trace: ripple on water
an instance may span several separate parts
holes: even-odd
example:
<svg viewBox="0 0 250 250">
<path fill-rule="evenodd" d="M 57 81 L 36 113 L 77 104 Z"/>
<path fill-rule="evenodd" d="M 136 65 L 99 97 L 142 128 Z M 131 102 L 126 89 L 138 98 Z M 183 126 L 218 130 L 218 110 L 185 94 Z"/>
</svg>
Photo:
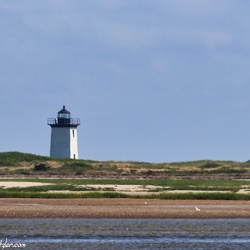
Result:
<svg viewBox="0 0 250 250">
<path fill-rule="evenodd" d="M 38 219 L 1 219 L 0 238 L 3 242 L 7 238 L 9 242 L 20 242 L 24 243 L 32 249 L 129 249 L 184 249 L 247 249 L 250 242 L 250 219 L 166 219 L 54 219 L 49 218 L 45 219 L 42 218 Z"/>
</svg>

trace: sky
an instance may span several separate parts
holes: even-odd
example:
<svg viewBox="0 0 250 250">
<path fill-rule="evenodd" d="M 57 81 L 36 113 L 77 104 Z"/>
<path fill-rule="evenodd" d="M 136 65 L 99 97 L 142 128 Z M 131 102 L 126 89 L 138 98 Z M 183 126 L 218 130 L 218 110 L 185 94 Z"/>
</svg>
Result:
<svg viewBox="0 0 250 250">
<path fill-rule="evenodd" d="M 250 1 L 228 0 L 79 0 L 13 0 L 0 2 L 0 77 L 1 135 L 0 152 L 16 151 L 49 156 L 51 128 L 47 124 L 47 118 L 55 118 L 64 104 L 71 113 L 72 118 L 81 118 L 81 124 L 78 128 L 79 159 L 124 161 L 161 162 L 171 162 L 201 160 L 222 160 L 247 161 L 250 157 Z"/>
</svg>

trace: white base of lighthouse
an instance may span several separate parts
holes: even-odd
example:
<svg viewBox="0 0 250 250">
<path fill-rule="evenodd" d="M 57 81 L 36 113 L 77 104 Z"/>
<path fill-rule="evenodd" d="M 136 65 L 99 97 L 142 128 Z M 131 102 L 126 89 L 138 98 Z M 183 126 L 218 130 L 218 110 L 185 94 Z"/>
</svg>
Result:
<svg viewBox="0 0 250 250">
<path fill-rule="evenodd" d="M 60 158 L 65 158 L 78 159 L 78 152 L 77 133 L 77 129 L 74 127 L 52 127 L 51 130 L 51 138 L 50 151 L 50 155 L 51 157 Z"/>
</svg>

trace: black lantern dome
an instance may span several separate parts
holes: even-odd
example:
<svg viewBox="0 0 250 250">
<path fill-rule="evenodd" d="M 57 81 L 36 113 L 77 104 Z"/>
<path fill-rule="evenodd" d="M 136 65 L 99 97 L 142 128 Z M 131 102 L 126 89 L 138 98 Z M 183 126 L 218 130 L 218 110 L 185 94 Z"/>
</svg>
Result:
<svg viewBox="0 0 250 250">
<path fill-rule="evenodd" d="M 51 126 L 52 127 L 78 127 L 76 126 L 80 125 L 80 119 L 78 118 L 71 118 L 71 114 L 63 105 L 63 109 L 58 112 L 57 118 L 49 118 L 47 124 Z"/>
<path fill-rule="evenodd" d="M 58 119 L 64 118 L 65 119 L 70 119 L 70 112 L 67 110 L 66 109 L 64 105 L 62 110 L 58 112 Z"/>
</svg>

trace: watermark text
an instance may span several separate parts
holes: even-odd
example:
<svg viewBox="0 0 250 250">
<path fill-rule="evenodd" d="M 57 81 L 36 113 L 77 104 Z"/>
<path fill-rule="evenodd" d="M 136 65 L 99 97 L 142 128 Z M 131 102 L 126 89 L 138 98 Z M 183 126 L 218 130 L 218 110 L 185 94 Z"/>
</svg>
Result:
<svg viewBox="0 0 250 250">
<path fill-rule="evenodd" d="M 26 246 L 26 244 L 22 243 L 12 243 L 8 242 L 8 240 L 6 237 L 5 241 L 4 243 L 1 239 L 0 242 L 0 249 L 11 248 L 25 248 Z"/>
</svg>

